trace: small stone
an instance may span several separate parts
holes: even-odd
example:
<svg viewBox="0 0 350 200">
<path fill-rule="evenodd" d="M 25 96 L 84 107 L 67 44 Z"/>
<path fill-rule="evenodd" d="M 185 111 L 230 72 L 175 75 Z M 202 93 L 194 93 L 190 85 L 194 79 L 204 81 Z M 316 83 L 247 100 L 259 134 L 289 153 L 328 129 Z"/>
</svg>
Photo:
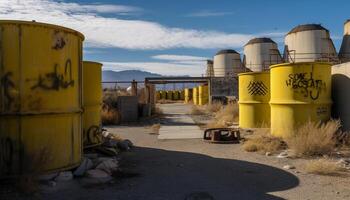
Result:
<svg viewBox="0 0 350 200">
<path fill-rule="evenodd" d="M 91 169 L 93 170 L 88 170 L 86 173 L 87 177 L 94 178 L 110 178 L 111 176 L 104 171 L 99 169 Z"/>
<path fill-rule="evenodd" d="M 122 140 L 124 141 L 119 141 L 117 146 L 118 146 L 119 149 L 123 151 L 127 151 L 130 150 L 131 146 L 130 148 L 130 142 L 132 146 L 132 144 L 130 140 Z"/>
<path fill-rule="evenodd" d="M 102 170 L 107 173 L 107 174 L 112 175 L 112 173 L 118 169 L 118 161 L 114 159 L 108 159 L 110 160 L 106 160 L 100 163 L 96 168 L 97 169 Z"/>
<path fill-rule="evenodd" d="M 271 152 L 266 152 L 265 155 L 267 156 L 271 156 L 272 155 Z"/>
<path fill-rule="evenodd" d="M 277 154 L 277 158 L 288 158 L 288 153 L 285 151 L 281 152 L 278 156 Z"/>
<path fill-rule="evenodd" d="M 286 165 L 282 167 L 285 169 L 289 169 L 287 170 L 291 169 L 295 169 L 295 167 L 291 165 Z"/>
<path fill-rule="evenodd" d="M 340 194 L 339 190 L 337 193 L 336 191 L 336 194 Z"/>
<path fill-rule="evenodd" d="M 82 161 L 80 166 L 73 172 L 74 176 L 83 176 L 86 172 L 87 170 L 92 169 L 93 165 L 93 162 L 88 158 L 83 158 L 83 161 Z"/>
<path fill-rule="evenodd" d="M 66 171 L 64 172 L 60 172 L 59 174 L 55 179 L 55 181 L 59 182 L 62 181 L 68 181 L 73 179 L 73 173 L 70 171 Z"/>
</svg>

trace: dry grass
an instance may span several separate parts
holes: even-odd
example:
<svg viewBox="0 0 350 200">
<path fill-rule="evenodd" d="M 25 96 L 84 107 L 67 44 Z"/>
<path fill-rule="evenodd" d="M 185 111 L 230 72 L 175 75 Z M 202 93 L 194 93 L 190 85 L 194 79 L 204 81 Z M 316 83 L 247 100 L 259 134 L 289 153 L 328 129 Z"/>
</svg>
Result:
<svg viewBox="0 0 350 200">
<path fill-rule="evenodd" d="M 318 156 L 328 154 L 333 151 L 336 144 L 336 140 L 335 136 L 340 127 L 340 122 L 336 120 L 331 120 L 326 123 L 322 123 L 308 122 L 301 126 L 295 131 L 294 135 L 286 139 L 288 146 L 293 152 L 297 157 L 306 156 Z"/>
<path fill-rule="evenodd" d="M 157 116 L 159 116 L 163 115 L 163 111 L 160 107 L 156 106 L 153 114 Z"/>
<path fill-rule="evenodd" d="M 119 114 L 117 110 L 113 109 L 102 109 L 101 116 L 102 120 L 102 124 L 105 125 L 114 125 L 119 123 Z"/>
<path fill-rule="evenodd" d="M 221 108 L 215 115 L 214 120 L 213 120 L 207 124 L 207 127 L 210 128 L 224 128 L 230 126 L 236 122 L 238 121 L 239 115 L 238 104 L 236 103 L 230 103 L 225 106 L 221 106 Z"/>
<path fill-rule="evenodd" d="M 209 103 L 206 107 L 206 111 L 210 114 L 214 114 L 221 110 L 223 106 L 224 105 L 220 102 L 216 101 L 217 102 L 214 102 L 210 104 Z"/>
<path fill-rule="evenodd" d="M 205 114 L 204 110 L 203 110 L 197 106 L 196 105 L 192 105 L 190 113 L 192 115 L 201 115 Z"/>
<path fill-rule="evenodd" d="M 342 174 L 345 170 L 344 168 L 340 166 L 335 162 L 331 160 L 327 159 L 320 159 L 316 160 L 313 160 L 308 162 L 305 166 L 305 170 L 307 173 L 323 175 L 333 175 L 337 176 Z"/>
<path fill-rule="evenodd" d="M 273 153 L 277 152 L 286 148 L 286 146 L 282 139 L 274 136 L 270 135 L 269 131 L 265 130 L 257 130 L 251 138 L 247 139 L 248 140 L 243 143 L 243 148 L 245 151 L 252 152 L 259 152 L 264 153 L 268 152 Z"/>
</svg>

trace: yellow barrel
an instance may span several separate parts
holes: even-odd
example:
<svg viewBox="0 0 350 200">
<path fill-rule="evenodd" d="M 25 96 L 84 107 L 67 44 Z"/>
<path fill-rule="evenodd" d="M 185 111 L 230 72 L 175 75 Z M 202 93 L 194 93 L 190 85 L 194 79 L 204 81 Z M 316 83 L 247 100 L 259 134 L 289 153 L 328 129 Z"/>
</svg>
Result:
<svg viewBox="0 0 350 200">
<path fill-rule="evenodd" d="M 183 90 L 181 90 L 180 93 L 180 100 L 184 100 L 185 98 L 184 99 L 185 95 L 185 91 Z"/>
<path fill-rule="evenodd" d="M 193 90 L 193 103 L 194 105 L 198 105 L 199 101 L 199 94 L 198 87 L 194 87 Z"/>
<path fill-rule="evenodd" d="M 184 99 L 185 103 L 189 103 L 193 98 L 193 94 L 192 91 L 194 91 L 190 88 L 185 88 L 184 93 Z"/>
<path fill-rule="evenodd" d="M 0 175 L 14 175 L 24 173 L 34 168 L 42 172 L 70 169 L 80 164 L 82 153 L 82 53 L 82 43 L 84 36 L 76 31 L 58 26 L 33 22 L 15 21 L 0 21 L 1 32 L 0 37 L 1 54 L 0 71 L 1 82 L 0 94 Z"/>
<path fill-rule="evenodd" d="M 166 99 L 169 100 L 173 100 L 173 91 L 167 91 L 166 94 Z"/>
<path fill-rule="evenodd" d="M 207 104 L 209 99 L 208 96 L 208 86 L 206 85 L 202 85 L 198 87 L 198 94 L 199 92 L 198 99 L 199 99 L 198 102 L 199 105 L 203 105 Z"/>
<path fill-rule="evenodd" d="M 327 63 L 311 62 L 307 62 L 303 63 L 288 63 L 275 65 L 271 66 L 271 98 L 270 102 L 271 108 L 271 128 L 272 134 L 276 136 L 287 137 L 292 134 L 294 129 L 300 125 L 308 121 L 325 121 L 330 118 L 332 101 L 331 98 L 331 65 Z"/>
<path fill-rule="evenodd" d="M 160 98 L 162 99 L 166 99 L 166 93 L 167 95 L 166 91 L 160 91 Z"/>
<path fill-rule="evenodd" d="M 173 100 L 179 100 L 180 96 L 180 95 L 179 91 L 173 91 Z"/>
<path fill-rule="evenodd" d="M 266 125 L 270 125 L 270 107 L 269 103 L 270 99 L 270 72 L 250 72 L 248 73 L 243 73 L 239 74 L 239 126 L 242 128 L 256 128 L 261 127 Z"/>
<path fill-rule="evenodd" d="M 160 100 L 161 98 L 161 93 L 162 92 L 158 91 L 156 93 L 156 100 Z"/>
<path fill-rule="evenodd" d="M 102 87 L 101 83 L 102 75 L 102 64 L 96 62 L 84 61 L 83 64 L 83 111 L 84 109 L 83 116 L 83 143 L 84 147 L 88 147 L 96 145 L 101 144 L 102 140 L 101 112 L 102 98 Z"/>
</svg>

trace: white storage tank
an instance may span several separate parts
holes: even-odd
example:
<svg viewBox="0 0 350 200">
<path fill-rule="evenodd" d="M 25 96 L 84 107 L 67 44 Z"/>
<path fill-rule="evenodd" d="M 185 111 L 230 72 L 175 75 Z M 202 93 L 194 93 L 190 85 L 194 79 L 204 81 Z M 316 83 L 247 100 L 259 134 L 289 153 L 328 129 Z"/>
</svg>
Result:
<svg viewBox="0 0 350 200">
<path fill-rule="evenodd" d="M 240 54 L 234 50 L 230 49 L 225 49 L 227 50 L 222 50 L 217 53 L 214 57 L 214 76 L 217 77 L 233 76 L 238 73 L 243 72 L 245 71 L 242 64 L 240 56 Z"/>
<path fill-rule="evenodd" d="M 207 60 L 207 68 L 206 75 L 207 77 L 211 77 L 214 76 L 213 61 L 211 60 Z"/>
<path fill-rule="evenodd" d="M 330 37 L 329 31 L 325 28 L 319 24 L 303 24 L 305 25 L 300 25 L 294 28 L 286 35 L 285 40 L 285 60 L 288 62 L 312 62 L 316 61 L 325 62 L 337 62 L 338 59 L 334 45 Z"/>
<path fill-rule="evenodd" d="M 339 58 L 342 63 L 350 61 L 350 20 L 347 20 L 344 24 L 344 34 L 341 46 L 339 53 Z"/>
<path fill-rule="evenodd" d="M 244 47 L 244 61 L 245 67 L 249 69 L 254 72 L 258 72 L 268 70 L 270 65 L 277 64 L 282 62 L 282 58 L 278 49 L 277 45 L 274 41 L 269 38 L 254 38 L 249 41 Z"/>
</svg>

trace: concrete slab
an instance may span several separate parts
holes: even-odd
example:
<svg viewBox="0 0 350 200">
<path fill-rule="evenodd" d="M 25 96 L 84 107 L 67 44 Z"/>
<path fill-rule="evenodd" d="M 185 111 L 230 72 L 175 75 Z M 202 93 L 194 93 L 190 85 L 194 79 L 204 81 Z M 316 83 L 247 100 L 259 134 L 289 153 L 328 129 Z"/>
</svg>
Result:
<svg viewBox="0 0 350 200">
<path fill-rule="evenodd" d="M 203 138 L 203 132 L 194 121 L 188 114 L 191 107 L 178 104 L 162 104 L 160 106 L 163 111 L 164 117 L 161 123 L 161 127 L 159 133 L 158 139 L 190 139 Z"/>
</svg>

